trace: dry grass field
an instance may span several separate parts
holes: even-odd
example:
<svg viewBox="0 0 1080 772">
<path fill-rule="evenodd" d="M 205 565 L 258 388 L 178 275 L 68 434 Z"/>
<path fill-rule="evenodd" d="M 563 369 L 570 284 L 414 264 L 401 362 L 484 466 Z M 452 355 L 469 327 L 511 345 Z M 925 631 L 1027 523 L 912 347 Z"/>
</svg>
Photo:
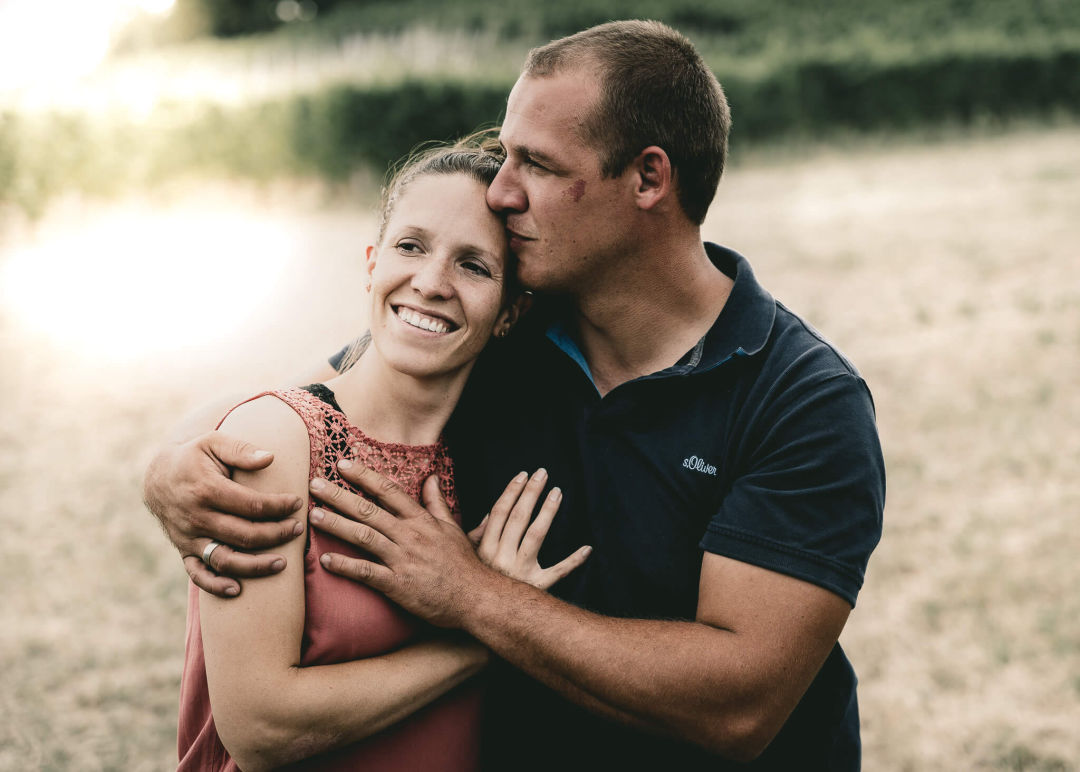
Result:
<svg viewBox="0 0 1080 772">
<path fill-rule="evenodd" d="M 843 640 L 860 676 L 865 766 L 869 770 L 1073 770 L 1080 764 L 1080 313 L 1080 128 L 1025 130 L 982 139 L 815 148 L 801 156 L 742 158 L 722 186 L 705 234 L 748 255 L 767 287 L 851 355 L 874 391 L 889 473 L 885 534 Z M 140 477 L 148 452 L 180 414 L 209 396 L 279 383 L 344 342 L 360 324 L 360 257 L 372 223 L 361 205 L 326 204 L 317 191 L 179 190 L 114 204 L 61 203 L 36 225 L 0 220 L 0 363 L 0 770 L 160 770 L 172 767 L 186 587 L 181 565 L 140 503 Z M 274 270 L 244 315 L 229 292 L 229 265 L 264 265 Z M 140 266 L 162 263 L 173 273 L 140 273 Z"/>
</svg>

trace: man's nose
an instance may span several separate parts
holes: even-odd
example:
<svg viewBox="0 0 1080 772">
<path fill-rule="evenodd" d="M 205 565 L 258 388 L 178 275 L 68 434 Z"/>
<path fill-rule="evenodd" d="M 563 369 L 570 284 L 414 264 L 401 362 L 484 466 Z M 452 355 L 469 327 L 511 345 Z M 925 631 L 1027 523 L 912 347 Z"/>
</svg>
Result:
<svg viewBox="0 0 1080 772">
<path fill-rule="evenodd" d="M 486 197 L 488 205 L 494 212 L 524 212 L 527 208 L 527 199 L 517 179 L 511 168 L 511 164 L 508 160 L 502 166 L 488 189 Z"/>
</svg>

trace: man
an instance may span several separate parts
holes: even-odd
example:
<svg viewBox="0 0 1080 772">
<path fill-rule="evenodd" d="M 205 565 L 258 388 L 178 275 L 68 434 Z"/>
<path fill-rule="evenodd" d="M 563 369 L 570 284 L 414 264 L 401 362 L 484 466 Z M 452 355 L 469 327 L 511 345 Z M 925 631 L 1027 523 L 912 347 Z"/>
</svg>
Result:
<svg viewBox="0 0 1080 772">
<path fill-rule="evenodd" d="M 380 504 L 313 480 L 312 493 L 328 507 L 311 515 L 312 524 L 369 547 L 377 563 L 336 558 L 325 567 L 375 587 L 420 617 L 473 634 L 510 667 L 494 668 L 487 745 L 491 769 L 663 768 L 858 769 L 860 760 L 855 677 L 837 642 L 880 534 L 884 473 L 869 394 L 854 368 L 810 328 L 767 294 L 739 254 L 701 242 L 700 228 L 723 169 L 729 116 L 720 86 L 685 37 L 655 22 L 615 22 L 534 49 L 510 96 L 500 137 L 507 158 L 487 197 L 492 208 L 504 212 L 522 283 L 551 299 L 524 322 L 513 344 L 481 360 L 449 430 L 465 517 L 475 523 L 515 472 L 543 466 L 564 499 L 540 558 L 560 557 L 584 543 L 594 547 L 591 559 L 549 595 L 505 577 L 481 563 L 462 531 L 442 517 L 440 501 L 411 502 L 380 477 L 355 466 L 344 473 Z M 147 499 L 183 555 L 194 582 L 219 594 L 239 587 L 199 564 L 209 536 L 235 546 L 267 546 L 284 537 L 288 525 L 208 514 L 209 509 L 281 516 L 295 503 L 243 493 L 219 480 L 227 464 L 265 464 L 236 441 L 204 436 L 163 452 L 147 472 Z M 217 571 L 246 576 L 272 571 L 273 556 L 249 557 L 222 545 L 209 555 Z"/>
</svg>

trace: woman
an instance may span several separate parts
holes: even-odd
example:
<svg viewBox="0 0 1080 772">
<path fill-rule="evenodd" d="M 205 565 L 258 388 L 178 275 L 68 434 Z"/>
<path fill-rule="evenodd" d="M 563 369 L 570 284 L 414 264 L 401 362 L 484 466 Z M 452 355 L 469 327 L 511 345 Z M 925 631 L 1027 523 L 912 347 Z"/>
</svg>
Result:
<svg viewBox="0 0 1080 772">
<path fill-rule="evenodd" d="M 191 590 L 186 664 L 181 694 L 180 769 L 265 769 L 303 760 L 301 766 L 322 769 L 468 770 L 477 765 L 480 694 L 468 680 L 488 661 L 485 649 L 467 638 L 427 629 L 372 590 L 323 571 L 318 561 L 323 552 L 356 553 L 349 545 L 311 529 L 286 547 L 287 568 L 280 574 L 248 584 L 242 597 L 226 601 Z M 450 510 L 456 512 L 452 467 L 440 437 L 478 354 L 492 337 L 505 337 L 520 311 L 503 225 L 485 204 L 486 189 L 498 171 L 499 158 L 473 144 L 431 150 L 409 163 L 386 188 L 377 243 L 367 249 L 368 290 L 371 296 L 371 342 L 350 370 L 324 384 L 260 395 L 231 410 L 220 427 L 274 451 L 275 462 L 264 470 L 236 477 L 260 491 L 292 491 L 306 499 L 308 478 L 318 475 L 340 483 L 338 461 L 353 457 L 395 479 L 418 499 L 423 480 L 434 474 Z M 523 520 L 531 514 L 546 480 L 540 471 L 530 479 L 518 474 L 491 511 L 492 528 L 482 535 L 481 554 L 498 554 L 501 538 L 520 529 L 500 527 L 506 518 Z M 545 589 L 584 561 L 584 549 L 545 571 L 536 564 L 535 551 L 513 544 L 517 558 L 499 568 Z M 559 503 L 557 488 L 545 500 L 532 528 L 542 538 Z"/>
</svg>

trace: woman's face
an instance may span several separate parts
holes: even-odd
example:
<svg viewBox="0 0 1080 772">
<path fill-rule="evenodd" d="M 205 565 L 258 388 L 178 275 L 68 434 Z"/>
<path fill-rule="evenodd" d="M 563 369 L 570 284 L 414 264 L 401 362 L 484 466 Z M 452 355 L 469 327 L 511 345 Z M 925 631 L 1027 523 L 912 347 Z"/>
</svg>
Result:
<svg viewBox="0 0 1080 772">
<path fill-rule="evenodd" d="M 508 256 L 507 236 L 502 222 L 485 204 L 486 186 L 464 174 L 427 174 L 412 181 L 403 191 L 386 226 L 382 243 L 367 252 L 372 294 L 371 330 L 373 343 L 386 361 L 397 370 L 418 377 L 451 375 L 468 369 L 493 334 L 509 327 L 511 312 L 504 294 Z"/>
</svg>

